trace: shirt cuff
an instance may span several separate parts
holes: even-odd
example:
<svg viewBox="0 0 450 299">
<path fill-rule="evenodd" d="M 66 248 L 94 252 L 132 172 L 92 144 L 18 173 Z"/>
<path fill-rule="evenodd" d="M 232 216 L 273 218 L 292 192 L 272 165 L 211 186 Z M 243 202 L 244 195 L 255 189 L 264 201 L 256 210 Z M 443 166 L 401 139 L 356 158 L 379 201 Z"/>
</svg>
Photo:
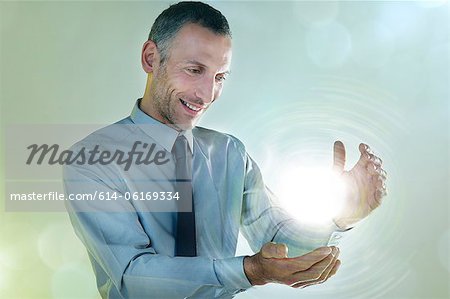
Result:
<svg viewBox="0 0 450 299">
<path fill-rule="evenodd" d="M 221 259 L 214 260 L 214 268 L 218 279 L 224 288 L 231 290 L 235 290 L 242 291 L 252 287 L 245 274 L 243 264 L 244 256 L 236 257 Z"/>
<path fill-rule="evenodd" d="M 327 243 L 327 246 L 338 246 L 341 239 L 345 236 L 345 232 L 346 232 L 352 229 L 353 227 L 346 229 L 340 229 L 333 221 L 332 228 L 333 226 L 333 231 L 330 236 Z"/>
</svg>

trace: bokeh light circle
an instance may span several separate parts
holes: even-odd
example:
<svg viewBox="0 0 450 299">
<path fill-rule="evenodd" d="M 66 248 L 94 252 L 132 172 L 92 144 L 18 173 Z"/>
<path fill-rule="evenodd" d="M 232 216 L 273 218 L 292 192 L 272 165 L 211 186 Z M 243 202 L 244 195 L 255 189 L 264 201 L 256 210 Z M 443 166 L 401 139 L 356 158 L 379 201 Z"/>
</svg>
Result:
<svg viewBox="0 0 450 299">
<path fill-rule="evenodd" d="M 380 68 L 386 65 L 393 54 L 395 50 L 395 37 L 391 30 L 381 23 L 371 21 L 373 22 L 364 22 L 354 26 L 351 32 L 353 49 L 353 57 L 360 65 L 373 68 Z"/>
<path fill-rule="evenodd" d="M 66 223 L 55 223 L 45 227 L 39 235 L 37 243 L 37 247 L 40 259 L 46 266 L 52 269 L 57 269 L 66 263 L 73 263 L 82 261 L 86 254 L 83 246 L 80 241 L 76 237 L 72 228 Z"/>
<path fill-rule="evenodd" d="M 305 38 L 308 56 L 317 66 L 329 68 L 338 67 L 344 64 L 351 53 L 352 45 L 351 37 L 346 27 L 336 22 L 330 22 L 332 23 L 308 29 Z"/>
<path fill-rule="evenodd" d="M 318 26 L 327 24 L 335 20 L 339 12 L 339 3 L 336 1 L 331 2 L 329 1 L 324 2 L 320 1 L 313 2 L 311 1 L 295 1 L 292 8 L 295 16 L 303 25 L 308 26 Z"/>
<path fill-rule="evenodd" d="M 442 235 L 438 241 L 437 247 L 439 260 L 442 266 L 450 273 L 450 257 L 449 259 L 450 251 L 450 231 L 448 228 Z"/>
<path fill-rule="evenodd" d="M 52 294 L 54 299 L 77 299 L 84 298 L 82 299 L 98 298 L 98 294 L 95 285 L 95 279 L 91 270 L 78 264 L 66 264 L 56 270 L 52 276 L 51 283 Z"/>
</svg>

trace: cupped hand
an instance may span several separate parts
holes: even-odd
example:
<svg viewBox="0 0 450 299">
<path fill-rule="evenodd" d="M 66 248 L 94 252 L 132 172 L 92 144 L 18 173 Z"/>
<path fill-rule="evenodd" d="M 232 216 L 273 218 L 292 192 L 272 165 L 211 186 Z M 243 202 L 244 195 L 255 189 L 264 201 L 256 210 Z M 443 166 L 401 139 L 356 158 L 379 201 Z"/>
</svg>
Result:
<svg viewBox="0 0 450 299">
<path fill-rule="evenodd" d="M 265 244 L 257 254 L 244 258 L 244 271 L 252 285 L 263 285 L 269 283 L 278 283 L 288 285 L 295 288 L 303 288 L 312 285 L 322 283 L 335 274 L 341 264 L 338 258 L 340 250 L 336 247 L 321 247 L 313 251 L 301 256 L 292 258 L 287 258 L 288 249 L 285 244 L 276 244 L 271 242 Z"/>
</svg>

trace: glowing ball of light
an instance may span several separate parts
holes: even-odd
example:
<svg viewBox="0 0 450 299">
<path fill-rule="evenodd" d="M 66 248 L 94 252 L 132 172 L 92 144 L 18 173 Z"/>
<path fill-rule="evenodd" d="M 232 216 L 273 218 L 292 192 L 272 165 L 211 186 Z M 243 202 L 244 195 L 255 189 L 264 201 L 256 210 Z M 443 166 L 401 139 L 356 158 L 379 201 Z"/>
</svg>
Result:
<svg viewBox="0 0 450 299">
<path fill-rule="evenodd" d="M 296 167 L 288 169 L 281 174 L 278 186 L 278 196 L 284 208 L 296 219 L 302 222 L 312 224 L 323 224 L 330 223 L 334 217 L 340 212 L 343 206 L 346 189 L 345 183 L 340 176 L 329 168 Z"/>
</svg>

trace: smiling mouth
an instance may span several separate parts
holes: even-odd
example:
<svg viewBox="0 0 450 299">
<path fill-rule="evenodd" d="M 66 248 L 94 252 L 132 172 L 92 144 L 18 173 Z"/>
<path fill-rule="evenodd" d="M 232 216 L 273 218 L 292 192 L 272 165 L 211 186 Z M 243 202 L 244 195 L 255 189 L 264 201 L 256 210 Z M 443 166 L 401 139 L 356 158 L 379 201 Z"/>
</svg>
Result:
<svg viewBox="0 0 450 299">
<path fill-rule="evenodd" d="M 181 99 L 179 99 L 182 104 L 190 110 L 194 112 L 198 112 L 199 111 L 203 109 L 199 107 L 197 107 Z"/>
</svg>

